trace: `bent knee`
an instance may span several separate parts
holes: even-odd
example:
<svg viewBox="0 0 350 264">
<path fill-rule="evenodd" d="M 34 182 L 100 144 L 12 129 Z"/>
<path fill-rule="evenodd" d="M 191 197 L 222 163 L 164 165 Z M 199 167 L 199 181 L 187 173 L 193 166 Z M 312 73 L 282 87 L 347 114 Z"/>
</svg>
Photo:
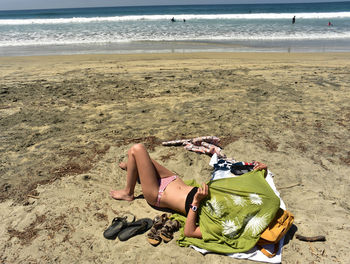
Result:
<svg viewBox="0 0 350 264">
<path fill-rule="evenodd" d="M 144 145 L 140 143 L 134 145 L 130 148 L 129 153 L 134 153 L 142 151 L 146 151 L 146 149 Z"/>
</svg>

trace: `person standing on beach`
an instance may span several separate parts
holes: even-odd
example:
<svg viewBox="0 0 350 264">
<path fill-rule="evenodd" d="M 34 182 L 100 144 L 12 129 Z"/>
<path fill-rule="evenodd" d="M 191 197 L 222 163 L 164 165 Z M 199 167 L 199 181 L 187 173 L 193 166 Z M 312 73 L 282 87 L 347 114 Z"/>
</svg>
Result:
<svg viewBox="0 0 350 264">
<path fill-rule="evenodd" d="M 292 19 L 292 24 L 295 24 L 296 20 L 296 16 L 295 15 Z"/>
</svg>

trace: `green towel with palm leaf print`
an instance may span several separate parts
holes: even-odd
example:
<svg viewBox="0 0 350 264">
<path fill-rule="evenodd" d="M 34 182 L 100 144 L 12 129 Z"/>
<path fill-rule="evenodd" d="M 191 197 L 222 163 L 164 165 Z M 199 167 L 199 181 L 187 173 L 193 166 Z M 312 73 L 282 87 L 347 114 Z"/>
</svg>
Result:
<svg viewBox="0 0 350 264">
<path fill-rule="evenodd" d="M 202 239 L 192 238 L 184 236 L 184 224 L 187 218 L 182 215 L 173 213 L 172 218 L 181 222 L 180 236 L 177 242 L 180 246 L 186 246 L 193 245 L 212 252 L 223 253 L 235 253 L 247 251 L 254 247 L 264 230 L 273 219 L 280 205 L 280 199 L 275 194 L 267 182 L 264 177 L 264 171 L 252 171 L 240 176 L 211 181 L 208 183 L 209 189 L 209 195 L 201 202 L 201 206 L 198 210 L 198 221 L 202 235 Z M 200 186 L 194 181 L 186 183 L 193 186 Z"/>
</svg>

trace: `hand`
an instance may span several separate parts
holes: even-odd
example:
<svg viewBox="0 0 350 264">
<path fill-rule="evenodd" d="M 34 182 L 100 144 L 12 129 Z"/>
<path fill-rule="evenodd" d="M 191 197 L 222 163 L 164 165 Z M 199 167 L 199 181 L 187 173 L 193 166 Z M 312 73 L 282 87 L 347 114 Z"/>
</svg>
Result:
<svg viewBox="0 0 350 264">
<path fill-rule="evenodd" d="M 256 170 L 263 170 L 267 171 L 267 165 L 265 165 L 265 164 L 260 162 L 256 162 L 256 164 L 253 169 Z"/>
<path fill-rule="evenodd" d="M 195 195 L 193 200 L 193 204 L 199 205 L 202 200 L 207 196 L 208 196 L 208 185 L 204 183 L 203 182 L 202 187 L 199 187 Z"/>
</svg>

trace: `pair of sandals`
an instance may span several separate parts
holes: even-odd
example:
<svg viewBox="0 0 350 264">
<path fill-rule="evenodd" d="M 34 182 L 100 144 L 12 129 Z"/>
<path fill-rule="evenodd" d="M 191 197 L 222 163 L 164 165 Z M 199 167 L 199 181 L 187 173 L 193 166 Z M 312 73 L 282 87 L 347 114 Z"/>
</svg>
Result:
<svg viewBox="0 0 350 264">
<path fill-rule="evenodd" d="M 148 218 L 143 218 L 136 221 L 135 220 L 135 216 L 131 215 L 129 216 L 120 217 L 116 217 L 112 220 L 112 224 L 105 230 L 103 234 L 106 239 L 108 239 L 113 240 L 117 238 L 117 236 L 120 241 L 125 241 L 134 236 L 145 233 L 147 231 L 152 227 L 153 223 L 152 219 Z M 129 217 L 129 222 L 128 220 Z"/>
<path fill-rule="evenodd" d="M 153 225 L 149 232 L 147 234 L 147 239 L 149 243 L 153 246 L 156 246 L 160 244 L 162 240 L 166 243 L 167 243 L 174 238 L 173 237 L 174 232 L 178 231 L 180 227 L 180 223 L 176 220 L 170 220 L 167 214 L 163 214 L 155 217 L 153 221 Z"/>
</svg>

